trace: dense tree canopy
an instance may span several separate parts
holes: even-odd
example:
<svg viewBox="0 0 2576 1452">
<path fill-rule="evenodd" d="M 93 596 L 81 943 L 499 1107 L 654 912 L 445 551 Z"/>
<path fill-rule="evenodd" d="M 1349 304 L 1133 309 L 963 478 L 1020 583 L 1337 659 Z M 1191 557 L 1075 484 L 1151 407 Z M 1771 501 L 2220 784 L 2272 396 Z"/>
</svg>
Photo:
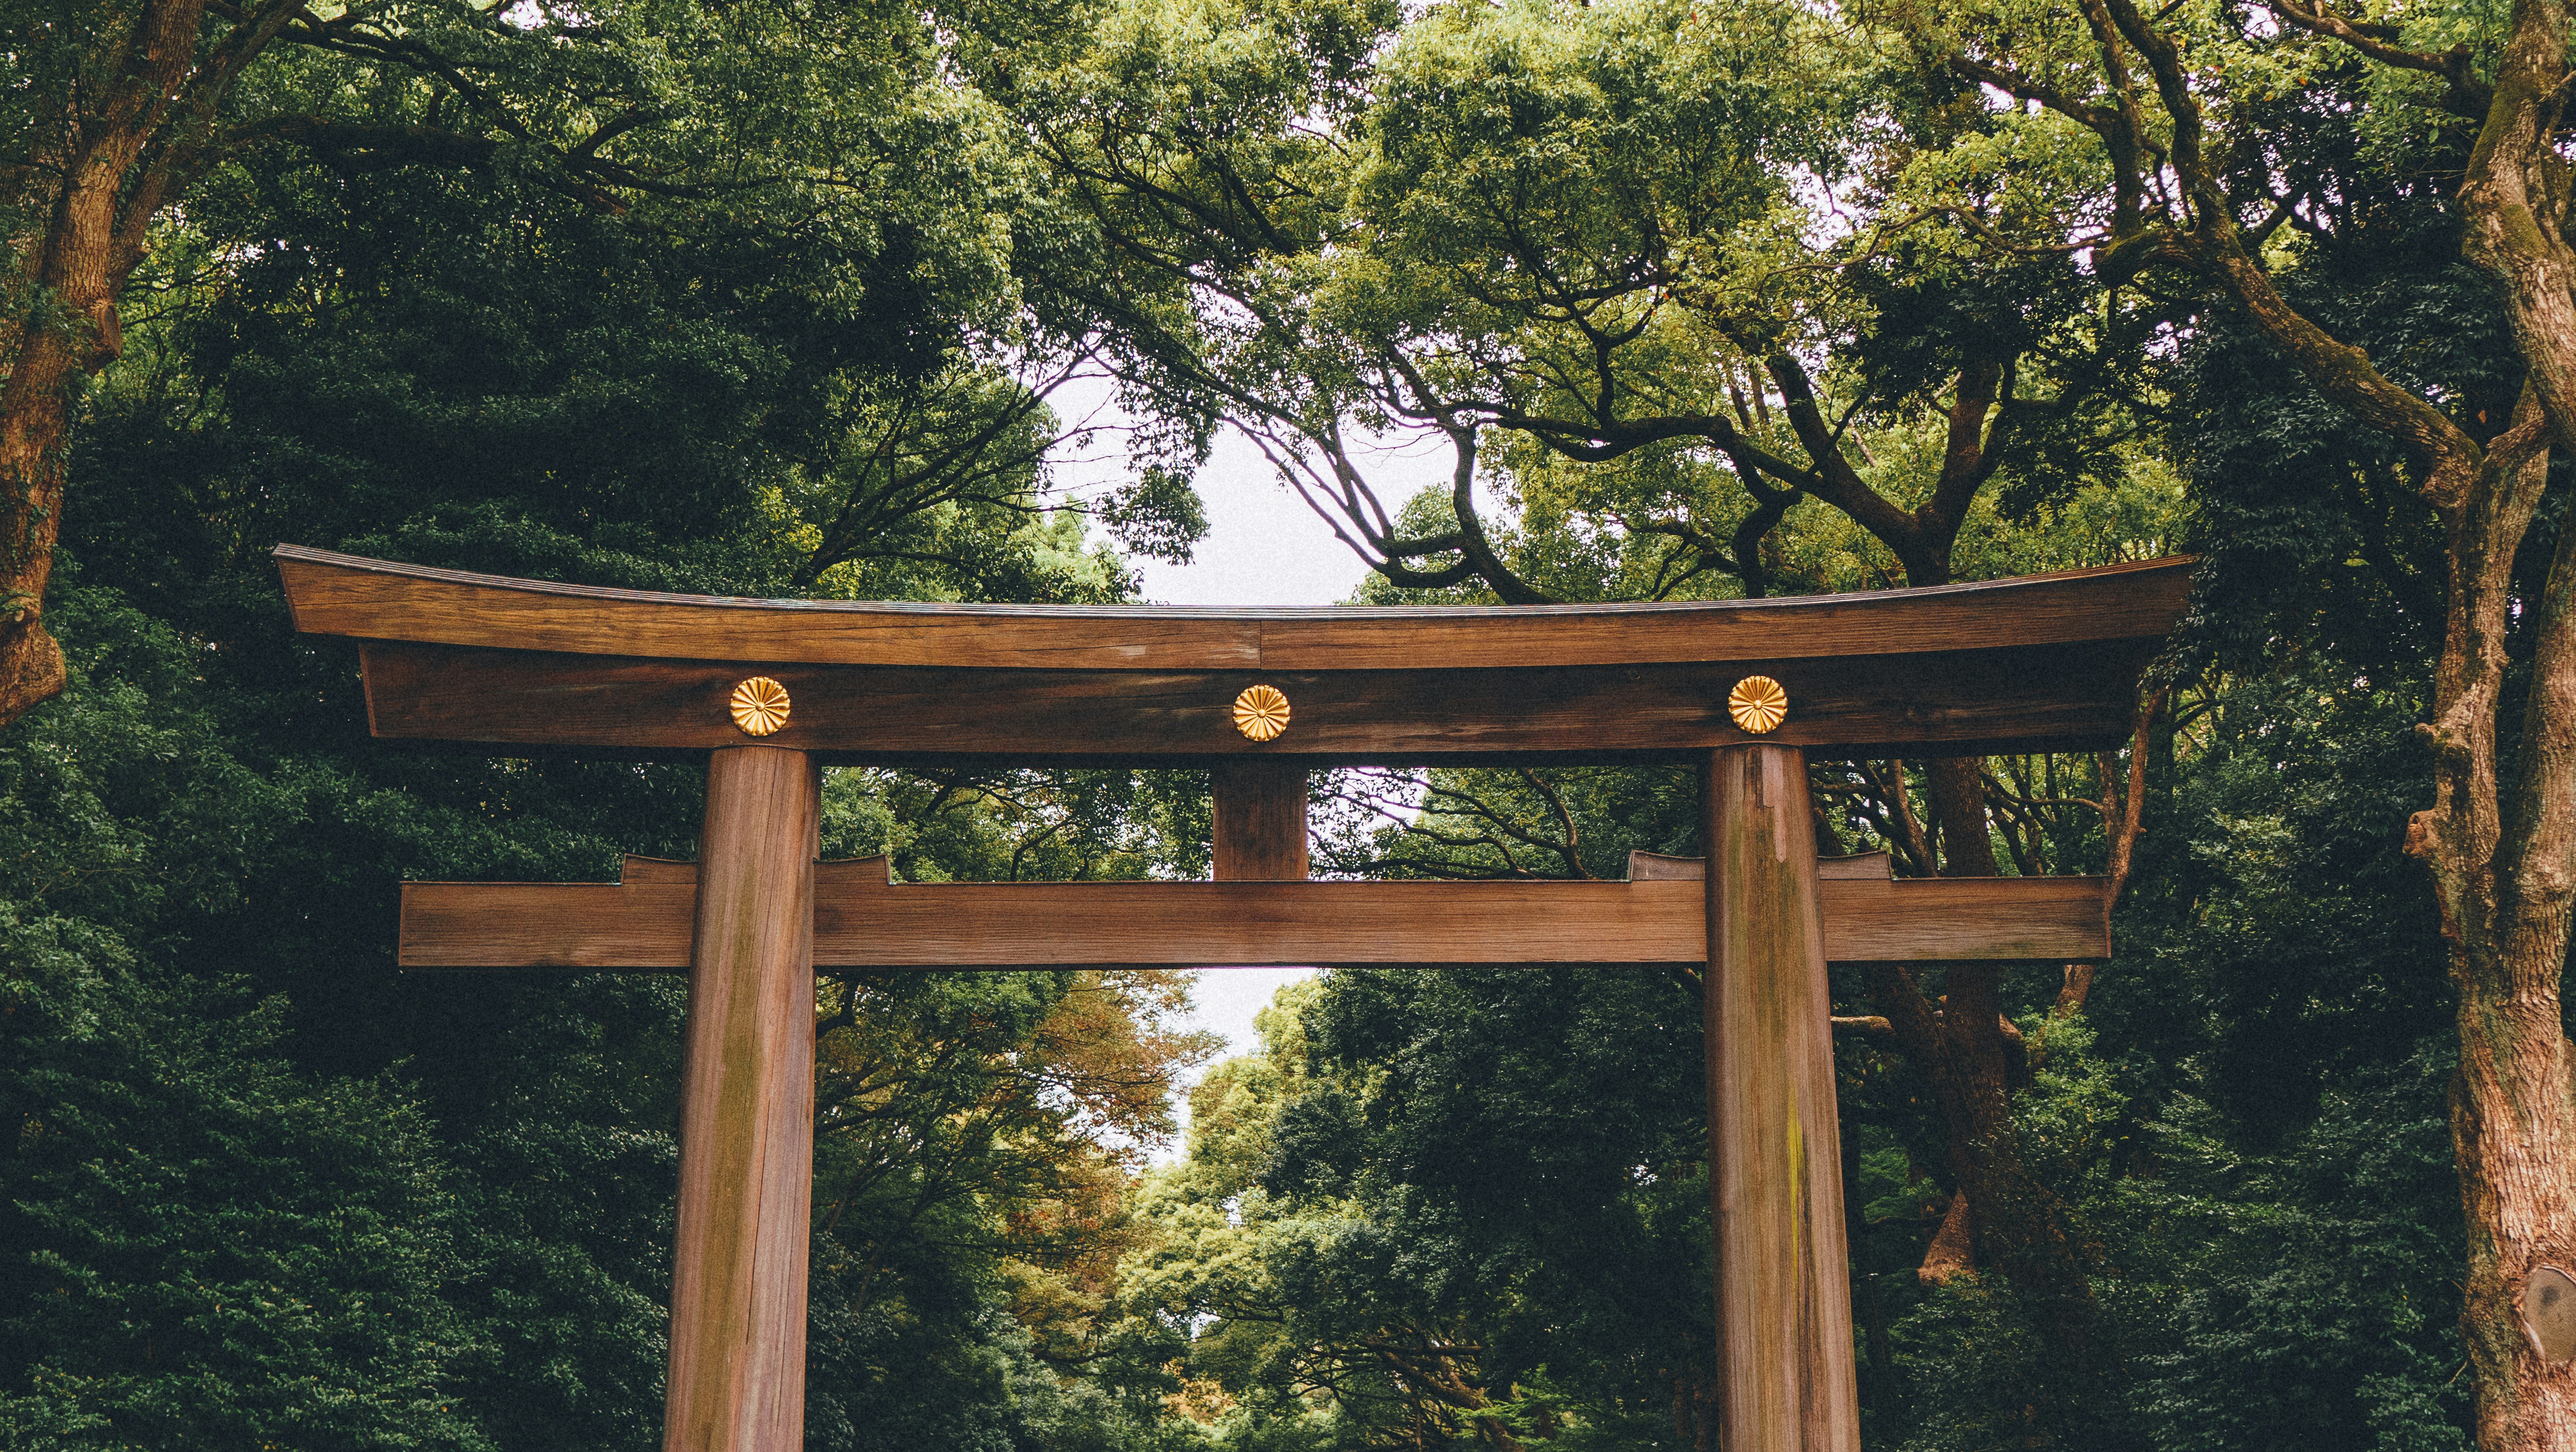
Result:
<svg viewBox="0 0 2576 1452">
<path fill-rule="evenodd" d="M 2562 1113 L 2576 619 L 2562 123 L 2568 17 L 2548 6 L 1812 6 L 1756 0 L 1103 0 L 917 7 L 58 0 L 0 15 L 0 476 L 8 480 L 0 753 L 0 1443 L 37 1448 L 645 1449 L 658 1441 L 682 984 L 661 975 L 396 975 L 389 924 L 403 878 L 606 879 L 621 852 L 691 855 L 703 782 L 695 768 L 392 751 L 367 739 L 351 654 L 293 636 L 265 552 L 280 540 L 520 576 L 729 594 L 1092 603 L 1135 599 L 1137 558 L 1183 559 L 1207 526 L 1190 480 L 1217 428 L 1241 430 L 1374 570 L 1359 603 L 1729 598 L 1942 583 L 2197 551 L 2199 597 L 2118 752 L 1815 765 L 1827 851 L 1886 850 L 1904 875 L 2106 873 L 2121 882 L 2117 959 L 2096 969 L 1876 968 L 1835 979 L 1835 1033 L 1867 1445 L 1907 1449 L 2576 1448 L 2564 1385 L 2512 1342 L 2510 1257 L 2576 1256 L 2499 1199 L 2489 1131 Z M 1335 971 L 1280 995 L 1246 1057 L 1187 1030 L 1188 975 L 1152 971 L 829 975 L 820 985 L 808 1441 L 825 1449 L 1713 1448 L 1715 1397 L 1698 978 L 1691 973 Z M 847 771 L 826 779 L 825 854 L 887 853 L 906 880 L 1198 877 L 1210 869 L 1203 773 Z M 1338 771 L 1312 781 L 1319 874 L 1619 878 L 1632 851 L 1699 851 L 1690 770 Z M 1452 482 L 1407 499 L 1370 476 L 1364 442 L 1394 434 L 1445 450 Z M 1075 440 L 1127 460 L 1124 484 L 1065 489 L 1051 466 Z"/>
</svg>

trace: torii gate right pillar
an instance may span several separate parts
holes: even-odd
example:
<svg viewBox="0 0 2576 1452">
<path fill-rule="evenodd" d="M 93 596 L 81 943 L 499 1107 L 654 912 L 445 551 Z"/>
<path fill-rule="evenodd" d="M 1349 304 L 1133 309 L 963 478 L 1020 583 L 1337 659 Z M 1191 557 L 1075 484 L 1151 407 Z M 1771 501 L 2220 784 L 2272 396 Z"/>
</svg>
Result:
<svg viewBox="0 0 2576 1452">
<path fill-rule="evenodd" d="M 1830 1015 L 1813 820 L 1804 752 L 1794 747 L 1749 744 L 1711 752 L 1704 787 L 1708 953 L 1704 995 L 1722 1446 L 1766 1452 L 1858 1452 L 1860 1443 Z"/>
</svg>

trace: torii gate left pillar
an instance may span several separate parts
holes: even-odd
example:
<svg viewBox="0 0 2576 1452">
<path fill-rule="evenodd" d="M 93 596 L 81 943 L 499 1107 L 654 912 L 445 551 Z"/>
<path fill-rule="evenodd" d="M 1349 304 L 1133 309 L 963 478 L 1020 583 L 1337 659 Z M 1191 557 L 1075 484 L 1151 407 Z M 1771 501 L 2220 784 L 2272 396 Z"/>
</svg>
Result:
<svg viewBox="0 0 2576 1452">
<path fill-rule="evenodd" d="M 1703 986 L 1721 1445 L 1798 1452 L 1859 1452 L 1860 1438 L 1829 990 L 1815 833 L 1805 753 L 1797 748 L 1755 744 L 1713 751 L 1702 780 L 1708 955 Z"/>
<path fill-rule="evenodd" d="M 665 1452 L 792 1452 L 803 1443 L 808 1257 L 814 1114 L 814 864 L 819 852 L 818 767 L 805 751 L 743 745 L 711 751 L 693 927 L 681 1101 L 680 1166 L 666 1398 Z"/>
<path fill-rule="evenodd" d="M 668 1360 L 665 1452 L 788 1452 L 802 1445 L 814 1104 L 814 862 L 819 853 L 819 776 L 808 752 L 746 745 L 711 751 L 698 873 L 682 1080 L 679 1189 Z M 1220 878 L 1302 879 L 1306 874 L 1305 775 L 1292 763 L 1261 761 L 1218 770 L 1216 813 Z"/>
</svg>

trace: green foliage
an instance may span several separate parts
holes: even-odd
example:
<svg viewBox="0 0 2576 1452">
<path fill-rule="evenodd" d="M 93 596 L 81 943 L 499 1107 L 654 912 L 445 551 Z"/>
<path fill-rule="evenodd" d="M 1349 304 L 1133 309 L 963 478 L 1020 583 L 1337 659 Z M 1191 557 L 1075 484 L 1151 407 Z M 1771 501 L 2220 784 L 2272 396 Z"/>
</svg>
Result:
<svg viewBox="0 0 2576 1452">
<path fill-rule="evenodd" d="M 648 1448 L 659 1441 L 682 983 L 662 976 L 395 975 L 388 929 L 402 878 L 605 879 L 623 852 L 692 855 L 702 780 L 690 767 L 428 755 L 369 744 L 351 655 L 292 637 L 266 550 L 281 539 L 481 570 L 644 588 L 1007 600 L 1120 600 L 1128 569 L 1047 486 L 1039 456 L 1059 430 L 1042 394 L 1080 355 L 1019 313 L 1009 233 L 1027 178 L 973 94 L 943 81 L 942 32 L 909 11 L 594 10 L 568 35 L 429 6 L 411 17 L 422 45 L 471 48 L 477 75 L 515 104 L 568 87 L 603 109 L 648 96 L 655 119 L 602 154 L 686 182 L 601 205 L 532 153 L 461 167 L 312 132 L 238 154 L 198 188 L 139 283 L 127 356 L 88 400 L 53 623 L 75 655 L 76 683 L 0 742 L 0 896 L 12 973 L 0 1274 L 0 1399 L 11 1445 Z M 811 1437 L 818 1448 L 1127 1446 L 1155 1409 L 1079 1376 L 1134 1157 L 1170 1126 L 1160 1087 L 1205 1047 L 1173 1024 L 1186 984 L 1163 976 L 1032 973 L 827 985 L 816 1246 Z M 1205 778 L 1096 772 L 969 779 L 835 774 L 826 831 L 836 852 L 892 852 L 908 877 L 1127 876 L 1205 862 Z M 245 104 L 403 127 L 455 122 L 458 97 L 399 68 L 352 68 L 296 51 L 259 70 Z M 1172 556 L 1204 529 L 1185 481 L 1165 471 L 1116 501 L 1118 528 Z M 983 43 L 1032 17 L 957 14 Z M 617 113 L 533 117 L 577 131 Z"/>
<path fill-rule="evenodd" d="M 0 744 L 9 807 L 0 834 L 13 875 L 0 929 L 0 1227 L 0 1426 L 11 1446 L 75 1449 L 200 1445 L 480 1449 L 494 1445 L 459 1403 L 460 1384 L 497 1354 L 456 1301 L 473 1261 L 460 1189 L 421 1107 L 391 1082 L 310 1076 L 283 1060 L 287 1005 L 254 997 L 239 980 L 171 974 L 151 960 L 172 917 L 236 905 L 238 874 L 297 824 L 294 799 L 231 755 L 193 689 L 185 643 L 100 590 L 76 590 L 56 604 L 83 680 L 71 694 Z"/>
<path fill-rule="evenodd" d="M 1571 1447 L 1672 1446 L 1675 1401 L 1709 1396 L 1706 1193 L 1696 1006 L 1684 984 L 1646 972 L 1459 970 L 1441 974 L 1343 971 L 1289 990 L 1260 1019 L 1268 1051 L 1217 1066 L 1193 1092 L 1189 1159 L 1153 1180 L 1144 1207 L 1155 1238 L 1127 1263 L 1121 1291 L 1137 1353 L 1170 1356 L 1182 1406 L 1227 1448 L 1344 1447 L 1511 1436 L 1556 1438 Z"/>
<path fill-rule="evenodd" d="M 273 1058 L 281 1013 L 205 988 L 189 992 L 149 987 L 82 923 L 9 924 L 10 1038 L 0 1098 L 17 1142 L 6 1166 L 6 1242 L 19 1251 L 0 1278 L 0 1352 L 17 1371 L 0 1403 L 0 1426 L 17 1447 L 112 1448 L 193 1445 L 481 1449 L 494 1445 L 458 1400 L 465 1374 L 494 1351 L 449 1298 L 464 1274 L 459 1203 L 419 1109 L 382 1084 L 309 1082 Z"/>
<path fill-rule="evenodd" d="M 2145 1363 L 2138 1403 L 2156 1446 L 2183 1449 L 2265 1446 L 2423 1452 L 2466 1447 L 2467 1388 L 2457 1379 L 2456 1296 L 2449 1279 L 2459 1233 L 2441 1091 L 2450 1071 L 2435 1045 L 2415 1061 L 2360 1075 L 2321 1096 L 2311 1121 L 2276 1154 L 2248 1154 L 2206 1106 L 2180 1095 L 2156 1131 L 2164 1175 L 2136 1210 L 2153 1217 L 2158 1233 L 2140 1240 L 2173 1266 L 2168 1339 Z"/>
<path fill-rule="evenodd" d="M 2256 659 L 2280 636 L 2325 649 L 2382 679 L 2412 675 L 2438 649 L 2443 585 L 2435 515 L 2404 486 L 2396 454 L 2321 398 L 2243 323 L 2221 316 L 2181 361 L 2177 382 L 2187 405 L 2176 434 L 2191 458 L 2199 509 L 2193 544 L 2212 560 L 2203 639 L 2236 662 Z M 2520 385 L 2486 279 L 2460 260 L 2457 221 L 2420 175 L 2385 183 L 2349 157 L 2335 159 L 2365 187 L 2346 226 L 2312 244 L 2306 264 L 2284 278 L 2285 294 L 2323 325 L 2367 348 L 2391 375 L 2429 393 L 2458 399 L 2481 436 L 2501 431 Z"/>
</svg>

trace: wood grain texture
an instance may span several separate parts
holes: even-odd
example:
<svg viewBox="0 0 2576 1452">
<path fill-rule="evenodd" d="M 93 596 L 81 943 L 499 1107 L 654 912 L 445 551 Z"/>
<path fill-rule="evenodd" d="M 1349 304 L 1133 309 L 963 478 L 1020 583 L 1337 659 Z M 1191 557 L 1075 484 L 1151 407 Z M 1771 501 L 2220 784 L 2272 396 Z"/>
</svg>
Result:
<svg viewBox="0 0 2576 1452">
<path fill-rule="evenodd" d="M 1304 880 L 1309 872 L 1307 765 L 1302 759 L 1252 757 L 1217 764 L 1212 770 L 1213 808 L 1213 876 L 1219 880 Z"/>
<path fill-rule="evenodd" d="M 1281 882 L 1277 881 L 890 885 L 883 857 L 817 867 L 815 960 L 822 967 L 962 968 L 1108 965 L 1371 965 L 1489 963 L 1701 963 L 1707 954 L 1700 874 L 1628 883 L 1526 882 Z M 630 857 L 625 885 L 405 883 L 399 960 L 407 968 L 549 967 L 659 969 L 683 965 L 689 950 L 694 868 Z M 1826 952 L 1833 961 L 2075 961 L 2108 957 L 2103 878 L 1888 879 L 1863 875 L 1823 883 Z"/>
<path fill-rule="evenodd" d="M 689 965 L 697 889 L 697 864 L 627 856 L 619 884 L 498 884 L 413 881 L 402 883 L 397 963 L 404 967 L 517 967 L 579 969 L 633 968 L 684 969 Z"/>
<path fill-rule="evenodd" d="M 1859 1452 L 1859 1422 L 1823 915 L 1805 759 L 1795 748 L 1764 745 L 1713 752 L 1704 787 L 1704 839 L 1712 850 L 1703 883 L 1708 949 L 1705 982 L 1711 1181 L 1723 1446 L 1781 1452 Z M 1863 879 L 1842 886 L 1877 888 Z"/>
<path fill-rule="evenodd" d="M 298 631 L 325 635 L 592 654 L 720 660 L 786 660 L 810 663 L 1054 669 L 1250 669 L 1260 664 L 1260 624 L 1207 611 L 1146 607 L 1046 607 L 739 599 L 572 586 L 417 567 L 280 545 L 276 553 Z"/>
<path fill-rule="evenodd" d="M 2011 580 L 1860 594 L 1747 601 L 1509 607 L 1365 607 L 1248 611 L 1160 607 L 989 606 L 731 599 L 569 586 L 413 566 L 282 545 L 275 551 L 299 631 L 364 639 L 660 658 L 820 664 L 1119 670 L 1417 670 L 1426 659 L 1469 669 L 1850 657 L 2164 636 L 2184 603 L 2192 561 L 2180 558 Z"/>
<path fill-rule="evenodd" d="M 780 680 L 795 703 L 787 725 L 764 741 L 851 763 L 943 762 L 1003 757 L 1029 762 L 1189 761 L 1297 757 L 1307 764 L 1692 759 L 1709 748 L 1752 740 L 1727 717 L 1725 693 L 1744 670 L 1757 668 L 1788 687 L 1790 718 L 1765 740 L 1846 755 L 2098 748 L 2127 741 L 2137 674 L 2158 644 L 2145 639 L 1880 657 L 1863 670 L 1831 657 L 1754 663 L 1329 672 L 957 671 L 903 667 L 831 667 L 777 661 L 705 662 L 380 643 L 362 649 L 371 724 L 377 737 L 617 755 L 692 752 L 744 743 L 726 702 L 737 681 L 756 673 Z M 1287 733 L 1256 747 L 1234 727 L 1234 697 L 1257 680 L 1279 685 L 1295 705 Z"/>
<path fill-rule="evenodd" d="M 1676 856 L 1632 850 L 1629 860 L 1629 881 L 1667 880 L 1703 881 L 1706 875 L 1705 858 Z M 1838 857 L 1819 857 L 1818 874 L 1820 880 L 1893 881 L 1892 856 L 1883 850 Z"/>
<path fill-rule="evenodd" d="M 1341 608 L 1263 625 L 1262 665 L 1275 670 L 1411 669 L 1428 657 L 1461 667 L 1518 668 L 1547 665 L 1745 661 L 1800 657 L 1852 658 L 2002 646 L 2059 644 L 2168 634 L 2188 597 L 2193 559 L 2175 558 L 2089 570 L 1922 589 L 1692 604 L 1449 607 L 1447 613 L 1401 607 Z"/>
<path fill-rule="evenodd" d="M 790 1452 L 802 1446 L 814 1068 L 813 905 L 819 814 L 816 768 L 802 752 L 746 746 L 712 754 L 695 903 L 681 1101 L 680 1162 L 666 1402 L 665 1452 Z"/>
</svg>

